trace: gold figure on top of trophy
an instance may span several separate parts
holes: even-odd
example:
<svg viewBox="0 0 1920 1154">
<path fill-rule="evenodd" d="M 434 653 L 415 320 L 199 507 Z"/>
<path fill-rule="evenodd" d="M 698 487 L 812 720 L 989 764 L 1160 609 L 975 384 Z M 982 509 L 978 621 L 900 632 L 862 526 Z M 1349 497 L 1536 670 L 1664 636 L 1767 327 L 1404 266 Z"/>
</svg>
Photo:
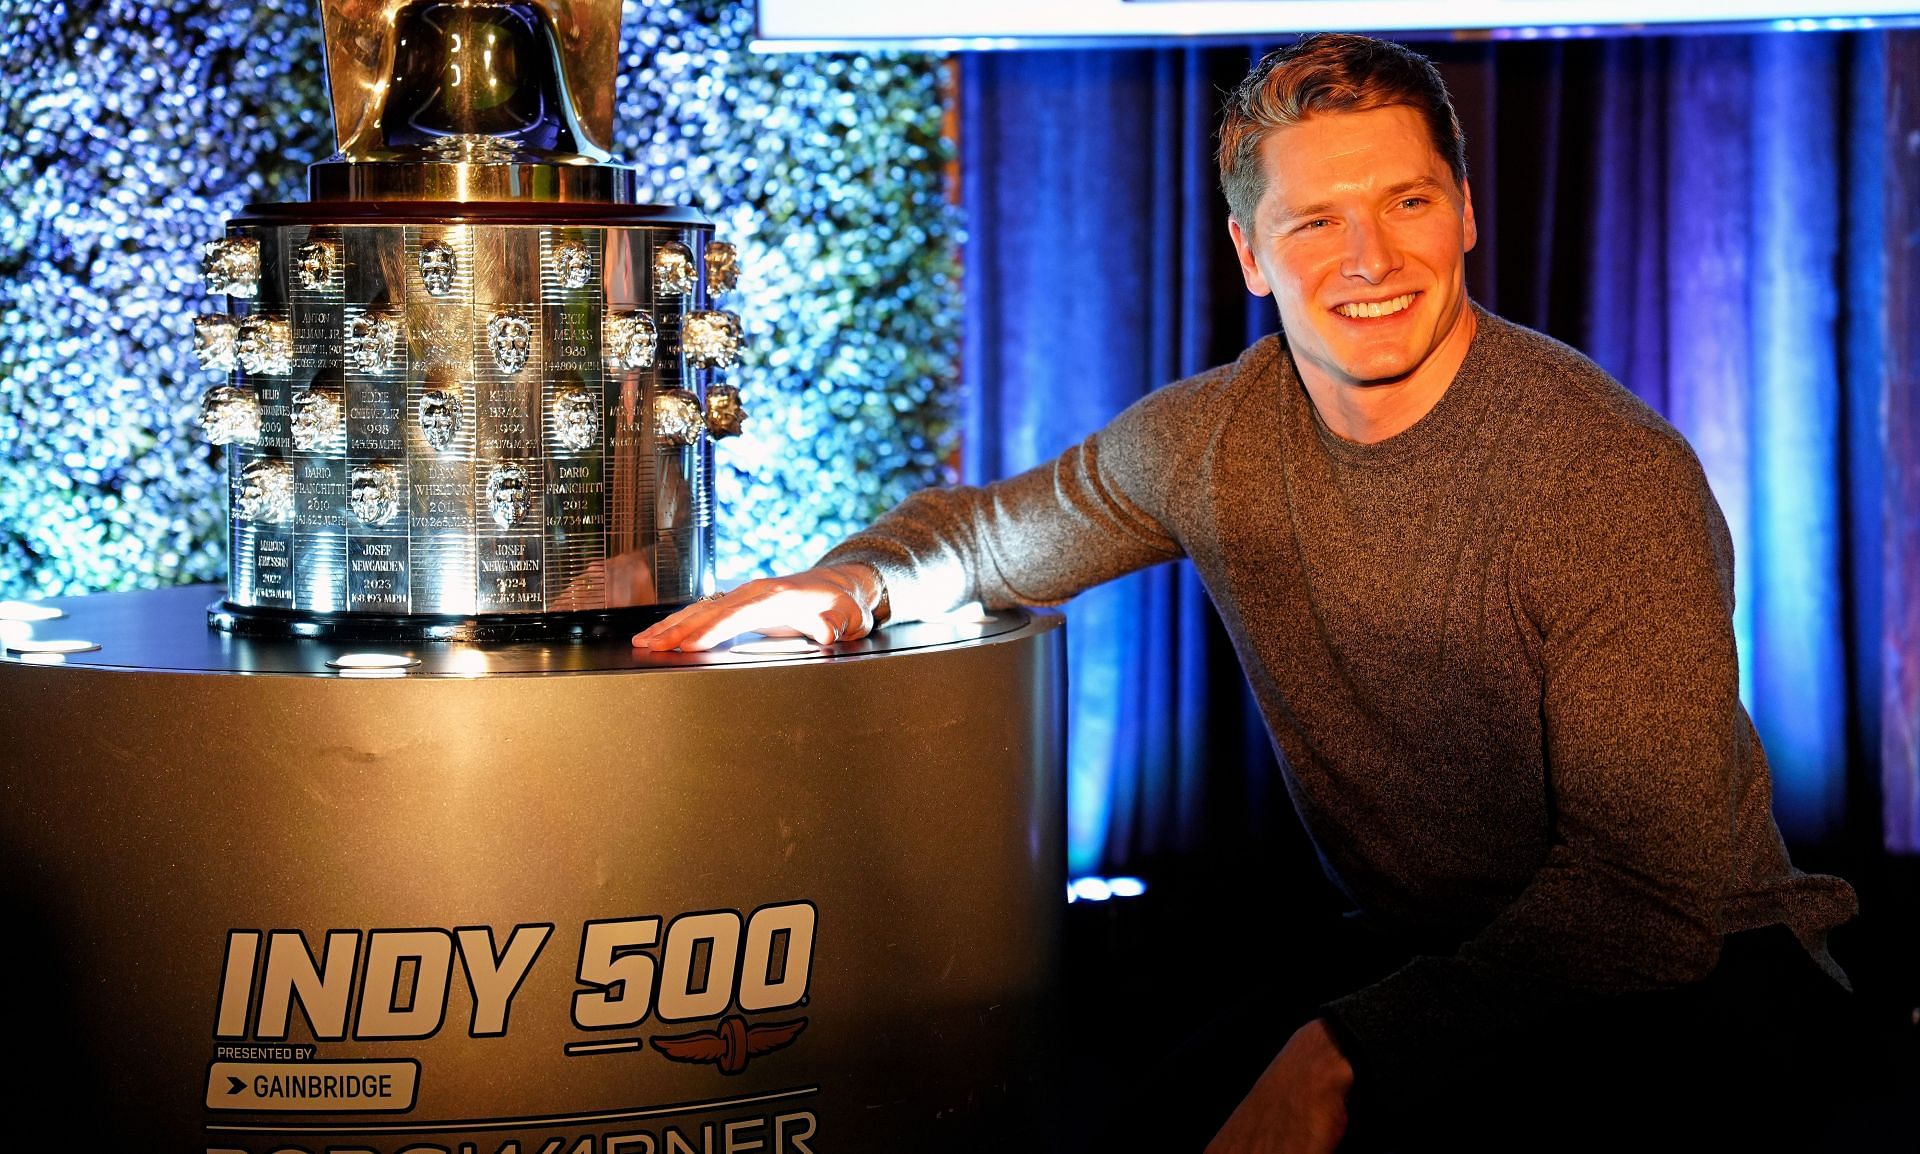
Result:
<svg viewBox="0 0 1920 1154">
<path fill-rule="evenodd" d="M 320 0 L 338 156 L 315 167 L 314 192 L 324 200 L 346 195 L 456 200 L 546 198 L 545 188 L 567 186 L 555 199 L 581 199 L 569 184 L 590 190 L 618 184 L 576 173 L 548 172 L 545 182 L 522 175 L 507 181 L 488 171 L 447 174 L 447 167 L 531 166 L 552 169 L 610 167 L 621 0 Z M 422 166 L 421 172 L 370 172 L 366 166 Z"/>
</svg>

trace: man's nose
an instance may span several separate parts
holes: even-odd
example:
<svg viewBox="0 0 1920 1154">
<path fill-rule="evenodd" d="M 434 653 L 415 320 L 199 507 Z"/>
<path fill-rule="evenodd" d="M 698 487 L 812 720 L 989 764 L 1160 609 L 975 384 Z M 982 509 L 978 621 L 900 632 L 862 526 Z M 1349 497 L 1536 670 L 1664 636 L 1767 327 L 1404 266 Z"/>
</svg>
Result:
<svg viewBox="0 0 1920 1154">
<path fill-rule="evenodd" d="M 1400 266 L 1400 253 L 1389 230 L 1376 220 L 1360 220 L 1349 232 L 1350 244 L 1341 271 L 1344 276 L 1355 277 L 1377 284 L 1384 280 Z"/>
</svg>

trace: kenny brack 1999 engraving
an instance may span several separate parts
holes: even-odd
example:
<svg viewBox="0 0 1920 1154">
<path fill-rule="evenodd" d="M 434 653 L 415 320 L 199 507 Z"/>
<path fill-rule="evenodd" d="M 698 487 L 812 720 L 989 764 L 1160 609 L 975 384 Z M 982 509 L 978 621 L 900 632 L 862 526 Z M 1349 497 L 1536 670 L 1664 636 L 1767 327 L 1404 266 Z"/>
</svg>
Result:
<svg viewBox="0 0 1920 1154">
<path fill-rule="evenodd" d="M 194 318 L 193 344 L 202 367 L 228 376 L 207 390 L 200 405 L 205 435 L 228 448 L 230 532 L 229 592 L 210 614 L 219 628 L 254 634 L 408 639 L 618 635 L 712 590 L 712 440 L 741 432 L 739 391 L 723 377 L 742 351 L 739 317 L 718 305 L 738 287 L 738 253 L 692 208 L 634 204 L 635 177 L 609 155 L 620 0 L 324 0 L 328 74 L 339 153 L 309 169 L 309 202 L 253 205 L 202 251 L 207 292 L 226 295 L 229 309 Z"/>
</svg>

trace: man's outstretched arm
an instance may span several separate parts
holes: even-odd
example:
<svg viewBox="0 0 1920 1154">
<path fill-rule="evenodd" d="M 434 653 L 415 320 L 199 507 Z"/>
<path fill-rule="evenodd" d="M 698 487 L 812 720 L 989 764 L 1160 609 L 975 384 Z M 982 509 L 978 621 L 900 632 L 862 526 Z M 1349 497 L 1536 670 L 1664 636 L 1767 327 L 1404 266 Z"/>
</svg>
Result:
<svg viewBox="0 0 1920 1154">
<path fill-rule="evenodd" d="M 1140 568 L 1184 555 L 1172 511 L 1181 491 L 1181 461 L 1191 459 L 1205 423 L 1196 410 L 1207 402 L 1209 375 L 1159 390 L 1132 406 L 1101 431 L 1027 473 L 985 486 L 930 489 L 913 495 L 860 534 L 834 548 L 813 568 L 795 575 L 749 582 L 725 596 L 691 605 L 634 638 L 636 647 L 703 650 L 745 632 L 799 633 L 821 644 L 857 638 L 884 622 L 925 619 L 976 601 L 990 608 L 1059 604 L 1087 588 Z"/>
</svg>

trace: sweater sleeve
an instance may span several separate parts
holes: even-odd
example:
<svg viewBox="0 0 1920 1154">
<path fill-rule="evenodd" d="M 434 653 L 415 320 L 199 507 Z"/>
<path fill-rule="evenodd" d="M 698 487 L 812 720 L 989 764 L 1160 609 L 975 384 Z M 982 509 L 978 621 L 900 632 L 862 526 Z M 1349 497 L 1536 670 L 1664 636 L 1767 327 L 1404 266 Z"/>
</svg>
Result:
<svg viewBox="0 0 1920 1154">
<path fill-rule="evenodd" d="M 1564 466 L 1534 510 L 1532 525 L 1516 547 L 1514 597 L 1538 639 L 1551 844 L 1537 871 L 1514 901 L 1450 956 L 1427 956 L 1323 1009 L 1356 1071 L 1356 1093 L 1392 1099 L 1415 1086 L 1421 1070 L 1543 1026 L 1559 1011 L 1603 995 L 1670 987 L 1706 978 L 1719 958 L 1718 911 L 1731 870 L 1737 791 L 1765 787 L 1763 764 L 1738 694 L 1738 667 L 1732 625 L 1732 555 L 1726 525 L 1691 452 L 1672 430 L 1642 426 Z"/>
<path fill-rule="evenodd" d="M 1193 454 L 1205 376 L 1165 387 L 1136 402 L 1105 427 L 1057 457 L 1015 477 L 986 485 L 930 489 L 912 495 L 868 528 L 829 551 L 819 564 L 858 561 L 877 569 L 887 590 L 890 620 L 917 620 L 978 600 L 988 608 L 1059 604 L 1093 585 L 1184 554 L 1172 510 L 1180 498 L 1180 462 Z"/>
</svg>

